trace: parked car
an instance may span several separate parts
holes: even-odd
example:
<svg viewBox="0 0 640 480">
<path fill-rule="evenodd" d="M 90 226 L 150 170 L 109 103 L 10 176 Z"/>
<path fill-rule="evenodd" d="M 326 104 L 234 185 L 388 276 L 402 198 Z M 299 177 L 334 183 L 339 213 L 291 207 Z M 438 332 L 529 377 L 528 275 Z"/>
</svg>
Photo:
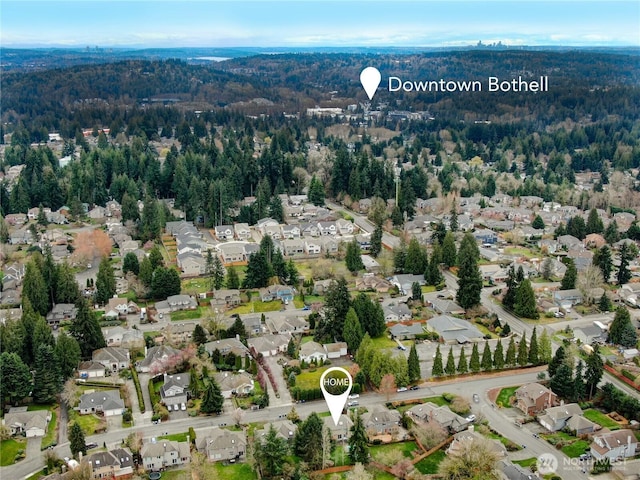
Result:
<svg viewBox="0 0 640 480">
<path fill-rule="evenodd" d="M 401 345 L 400 344 L 397 348 L 400 350 L 405 351 L 407 350 L 405 346 Z"/>
<path fill-rule="evenodd" d="M 184 411 L 186 410 L 186 404 L 184 403 L 182 403 L 180 407 L 181 410 Z"/>
<path fill-rule="evenodd" d="M 466 420 L 469 422 L 474 422 L 476 419 L 476 415 L 472 414 L 468 416 L 467 415 Z"/>
<path fill-rule="evenodd" d="M 360 395 L 358 394 L 352 394 L 348 396 L 348 399 L 356 399 L 360 397 Z"/>
<path fill-rule="evenodd" d="M 479 403 L 480 399 L 479 400 L 479 395 L 477 394 L 473 394 L 473 399 L 474 403 Z"/>
<path fill-rule="evenodd" d="M 409 389 L 406 387 L 399 387 L 397 390 L 397 392 L 405 392 Z"/>
<path fill-rule="evenodd" d="M 87 450 L 91 449 L 99 447 L 98 446 L 98 444 L 94 442 L 91 442 L 86 444 L 86 448 Z"/>
<path fill-rule="evenodd" d="M 409 388 L 409 389 L 413 391 L 418 390 L 420 387 L 416 385 L 414 385 Z"/>
<path fill-rule="evenodd" d="M 349 401 L 347 404 L 348 407 L 354 407 L 359 405 L 359 402 L 356 400 L 352 400 L 354 401 Z"/>
</svg>

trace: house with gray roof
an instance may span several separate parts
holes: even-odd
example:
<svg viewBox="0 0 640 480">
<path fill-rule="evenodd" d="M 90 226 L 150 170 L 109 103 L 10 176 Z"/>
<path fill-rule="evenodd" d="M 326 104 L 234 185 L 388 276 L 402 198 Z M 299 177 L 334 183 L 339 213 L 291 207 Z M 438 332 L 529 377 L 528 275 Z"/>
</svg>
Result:
<svg viewBox="0 0 640 480">
<path fill-rule="evenodd" d="M 104 347 L 93 352 L 92 359 L 95 362 L 101 363 L 106 369 L 113 373 L 117 373 L 121 370 L 128 368 L 130 364 L 130 351 L 121 347 Z"/>
<path fill-rule="evenodd" d="M 425 333 L 424 323 L 413 323 L 409 325 L 399 323 L 392 326 L 389 330 L 392 338 L 402 340 L 406 340 L 415 339 L 416 335 Z"/>
<path fill-rule="evenodd" d="M 146 470 L 155 472 L 163 470 L 168 467 L 173 467 L 190 463 L 190 447 L 188 442 L 177 442 L 164 439 L 144 444 L 141 449 L 140 454 L 142 458 L 143 465 Z"/>
<path fill-rule="evenodd" d="M 448 344 L 462 344 L 472 342 L 477 342 L 483 340 L 483 334 L 471 322 L 447 315 L 440 315 L 430 319 L 427 323 L 427 329 L 434 331 Z"/>
<path fill-rule="evenodd" d="M 196 443 L 197 451 L 204 453 L 209 461 L 224 461 L 231 462 L 244 461 L 247 443 L 244 431 L 238 432 L 214 427 L 203 434 L 199 434 Z"/>
<path fill-rule="evenodd" d="M 430 402 L 426 402 L 415 406 L 407 410 L 407 414 L 418 421 L 426 423 L 433 421 L 437 423 L 443 429 L 451 433 L 459 432 L 467 428 L 470 422 L 463 417 L 453 412 L 446 406 L 438 406 Z"/>
<path fill-rule="evenodd" d="M 165 372 L 164 377 L 164 382 L 160 390 L 161 398 L 164 405 L 168 407 L 175 405 L 186 404 L 188 397 L 188 389 L 190 381 L 190 373 L 182 373 L 171 375 L 167 375 Z"/>
<path fill-rule="evenodd" d="M 268 433 L 272 426 L 276 431 L 276 435 L 279 437 L 292 442 L 298 427 L 294 423 L 287 419 L 285 419 L 265 424 L 263 428 L 255 431 L 254 438 L 259 441 L 262 442 L 264 438 Z"/>
<path fill-rule="evenodd" d="M 82 415 L 98 413 L 103 413 L 105 417 L 120 415 L 125 411 L 124 401 L 120 398 L 120 394 L 119 390 L 102 390 L 90 393 L 86 393 L 81 396 L 79 404 L 75 409 Z"/>
<path fill-rule="evenodd" d="M 379 406 L 377 407 L 372 407 L 371 411 L 362 414 L 362 419 L 365 429 L 369 438 L 379 435 L 388 434 L 395 435 L 400 431 L 401 419 L 401 414 L 396 410 L 389 410 Z"/>
<path fill-rule="evenodd" d="M 11 407 L 2 420 L 2 424 L 9 429 L 11 435 L 19 435 L 24 434 L 27 438 L 36 437 L 41 437 L 46 434 L 48 424 L 52 417 L 51 412 L 47 410 L 28 411 L 28 407 Z"/>
<path fill-rule="evenodd" d="M 126 448 L 119 448 L 108 451 L 99 451 L 86 456 L 85 461 L 91 465 L 93 478 L 97 479 L 102 478 L 120 479 L 129 478 L 133 475 L 134 467 L 133 454 Z"/>
<path fill-rule="evenodd" d="M 164 372 L 168 365 L 182 357 L 182 353 L 181 351 L 167 345 L 163 345 L 159 346 L 155 346 L 148 349 L 144 359 L 136 364 L 136 370 L 143 373 L 154 372 Z"/>
</svg>

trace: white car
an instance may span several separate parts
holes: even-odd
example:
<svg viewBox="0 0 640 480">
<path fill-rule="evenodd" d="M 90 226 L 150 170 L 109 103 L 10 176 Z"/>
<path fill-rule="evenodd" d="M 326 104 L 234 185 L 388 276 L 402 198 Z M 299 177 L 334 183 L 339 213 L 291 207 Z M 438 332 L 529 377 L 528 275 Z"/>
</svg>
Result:
<svg viewBox="0 0 640 480">
<path fill-rule="evenodd" d="M 467 415 L 466 420 L 469 422 L 474 422 L 476 420 L 476 416 L 473 414 L 472 414 L 468 416 Z"/>
<path fill-rule="evenodd" d="M 348 399 L 355 399 L 359 398 L 360 395 L 358 394 L 352 394 L 348 396 Z"/>
<path fill-rule="evenodd" d="M 397 392 L 405 392 L 409 389 L 406 387 L 401 387 L 397 389 Z"/>
<path fill-rule="evenodd" d="M 348 402 L 347 405 L 349 407 L 354 407 L 359 405 L 359 402 L 355 400 Z"/>
<path fill-rule="evenodd" d="M 184 411 L 186 410 L 186 406 L 185 403 L 182 403 L 180 407 L 181 410 Z"/>
</svg>

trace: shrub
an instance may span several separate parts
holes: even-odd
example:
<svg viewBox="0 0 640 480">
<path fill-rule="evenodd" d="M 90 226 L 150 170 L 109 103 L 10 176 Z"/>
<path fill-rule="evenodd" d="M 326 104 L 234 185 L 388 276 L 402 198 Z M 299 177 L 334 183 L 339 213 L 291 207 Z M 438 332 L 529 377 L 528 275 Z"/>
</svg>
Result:
<svg viewBox="0 0 640 480">
<path fill-rule="evenodd" d="M 130 370 L 135 387 L 138 400 L 139 407 L 141 413 L 145 413 L 146 408 L 137 372 L 134 368 Z"/>
</svg>

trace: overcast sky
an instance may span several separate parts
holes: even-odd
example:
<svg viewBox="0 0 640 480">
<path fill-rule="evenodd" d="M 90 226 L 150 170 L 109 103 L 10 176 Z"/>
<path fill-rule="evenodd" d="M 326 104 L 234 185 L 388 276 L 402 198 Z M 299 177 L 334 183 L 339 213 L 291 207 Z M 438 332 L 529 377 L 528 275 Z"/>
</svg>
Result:
<svg viewBox="0 0 640 480">
<path fill-rule="evenodd" d="M 640 46 L 640 0 L 594 1 L 585 0 L 529 2 L 525 1 L 484 0 L 436 2 L 423 0 L 405 1 L 330 1 L 243 1 L 115 0 L 105 1 L 1 0 L 0 5 L 0 43 L 6 47 L 48 46 L 213 47 L 248 46 L 260 47 L 383 46 L 451 46 L 498 42 L 519 45 Z"/>
</svg>

